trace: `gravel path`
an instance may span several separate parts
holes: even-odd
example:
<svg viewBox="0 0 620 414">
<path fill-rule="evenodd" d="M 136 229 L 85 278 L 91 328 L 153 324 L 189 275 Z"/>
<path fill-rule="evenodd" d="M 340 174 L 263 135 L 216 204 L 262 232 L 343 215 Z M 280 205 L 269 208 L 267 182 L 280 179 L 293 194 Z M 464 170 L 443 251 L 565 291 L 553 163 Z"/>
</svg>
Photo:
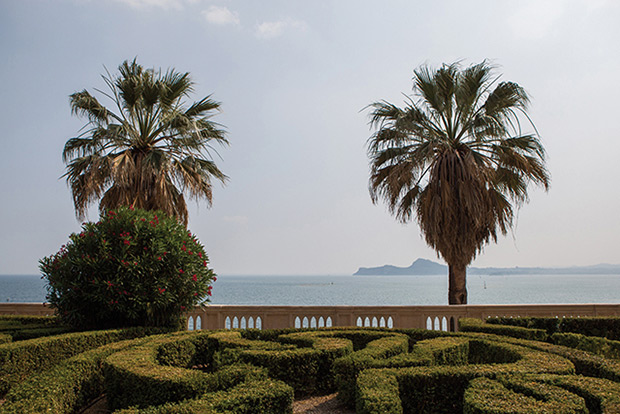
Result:
<svg viewBox="0 0 620 414">
<path fill-rule="evenodd" d="M 330 395 L 320 396 L 314 396 L 294 401 L 293 406 L 293 414 L 355 414 L 355 411 L 342 406 L 336 398 L 337 394 L 335 393 Z M 109 414 L 110 412 L 107 407 L 107 403 L 105 396 L 101 396 L 90 404 L 87 408 L 79 412 L 79 414 Z"/>
<path fill-rule="evenodd" d="M 293 406 L 293 414 L 355 414 L 355 411 L 342 406 L 336 397 L 336 393 L 324 396 L 316 396 L 294 401 Z"/>
</svg>

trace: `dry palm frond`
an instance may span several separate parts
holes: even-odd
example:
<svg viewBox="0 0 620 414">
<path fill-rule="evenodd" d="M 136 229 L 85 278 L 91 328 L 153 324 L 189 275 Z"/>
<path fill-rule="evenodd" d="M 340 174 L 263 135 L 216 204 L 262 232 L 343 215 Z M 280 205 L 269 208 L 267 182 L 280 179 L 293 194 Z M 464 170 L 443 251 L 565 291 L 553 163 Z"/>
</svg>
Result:
<svg viewBox="0 0 620 414">
<path fill-rule="evenodd" d="M 376 130 L 367 143 L 371 170 L 369 186 L 373 202 L 384 200 L 393 214 L 404 223 L 416 217 L 427 242 L 450 264 L 464 269 L 488 241 L 496 241 L 498 234 L 505 234 L 513 225 L 514 208 L 527 200 L 527 185 L 532 182 L 548 190 L 550 178 L 545 166 L 545 152 L 536 134 L 523 134 L 519 120 L 526 119 L 535 130 L 526 112 L 530 100 L 523 88 L 512 82 L 500 82 L 493 74 L 493 67 L 485 62 L 462 69 L 457 63 L 434 70 L 428 66 L 422 66 L 414 71 L 414 95 L 408 98 L 403 109 L 384 101 L 371 104 L 370 123 Z"/>
<path fill-rule="evenodd" d="M 223 128 L 210 119 L 221 105 L 208 96 L 187 106 L 185 100 L 193 90 L 193 83 L 188 73 L 179 73 L 172 69 L 163 74 L 159 71 L 144 68 L 132 60 L 119 65 L 120 76 L 113 77 L 108 73 L 104 80 L 110 89 L 109 93 L 102 93 L 113 100 L 118 112 L 107 109 L 86 90 L 70 95 L 72 112 L 89 120 L 80 136 L 68 140 L 63 151 L 63 160 L 67 163 L 66 178 L 72 192 L 77 217 L 83 219 L 90 204 L 100 199 L 100 210 L 109 210 L 124 204 L 151 210 L 159 209 L 187 224 L 188 215 L 184 192 L 196 199 L 205 198 L 210 205 L 212 201 L 212 178 L 224 183 L 228 179 L 208 157 L 213 143 L 228 144 Z"/>
</svg>

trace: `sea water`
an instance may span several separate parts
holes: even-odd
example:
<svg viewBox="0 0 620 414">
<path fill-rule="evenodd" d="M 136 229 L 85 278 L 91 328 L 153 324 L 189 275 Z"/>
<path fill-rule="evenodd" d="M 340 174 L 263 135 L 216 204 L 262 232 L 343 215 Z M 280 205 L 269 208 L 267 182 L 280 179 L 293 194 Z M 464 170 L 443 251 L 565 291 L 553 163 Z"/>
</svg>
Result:
<svg viewBox="0 0 620 414">
<path fill-rule="evenodd" d="M 210 299 L 212 304 L 251 305 L 447 305 L 447 276 L 440 275 L 424 276 L 233 276 L 219 275 L 213 286 L 213 295 Z M 469 275 L 467 281 L 469 304 L 615 303 L 620 303 L 620 275 L 534 275 Z M 46 282 L 39 276 L 23 276 L 0 275 L 0 302 L 45 302 Z"/>
</svg>

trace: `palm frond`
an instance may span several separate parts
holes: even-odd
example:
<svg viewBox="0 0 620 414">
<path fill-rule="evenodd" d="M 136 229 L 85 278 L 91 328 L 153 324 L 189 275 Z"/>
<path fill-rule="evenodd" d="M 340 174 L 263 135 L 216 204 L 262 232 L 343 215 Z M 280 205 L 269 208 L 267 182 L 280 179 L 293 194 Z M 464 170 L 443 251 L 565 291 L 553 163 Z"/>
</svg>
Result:
<svg viewBox="0 0 620 414">
<path fill-rule="evenodd" d="M 512 226 L 514 214 L 512 202 L 519 206 L 528 199 L 527 186 L 532 183 L 548 189 L 550 178 L 545 166 L 545 152 L 537 134 L 521 132 L 521 116 L 537 131 L 526 114 L 530 99 L 522 87 L 512 82 L 500 82 L 488 61 L 462 69 L 459 62 L 434 69 L 425 64 L 414 71 L 414 91 L 403 108 L 383 100 L 369 105 L 370 124 L 375 130 L 367 142 L 370 169 L 369 190 L 373 203 L 383 200 L 392 214 L 402 223 L 416 218 L 427 242 L 450 264 L 464 267 L 472 261 L 486 243 L 497 240 L 497 234 L 505 234 Z"/>
<path fill-rule="evenodd" d="M 85 90 L 71 95 L 72 113 L 89 118 L 87 128 L 77 137 L 68 140 L 63 151 L 63 161 L 67 164 L 66 179 L 72 191 L 77 215 L 82 217 L 89 205 L 99 198 L 101 211 L 127 204 L 153 210 L 158 209 L 176 217 L 186 224 L 188 216 L 183 191 L 187 191 L 193 199 L 205 198 L 210 206 L 212 200 L 211 179 L 225 183 L 228 179 L 210 158 L 211 143 L 228 144 L 225 129 L 210 119 L 219 110 L 220 104 L 208 96 L 187 106 L 183 100 L 191 93 L 193 84 L 188 73 L 178 73 L 172 68 L 162 75 L 161 70 L 145 69 L 134 60 L 122 62 L 118 69 L 121 75 L 113 76 L 108 71 L 103 78 L 111 91 L 102 94 L 113 100 L 119 110 L 119 116 L 105 108 Z"/>
</svg>

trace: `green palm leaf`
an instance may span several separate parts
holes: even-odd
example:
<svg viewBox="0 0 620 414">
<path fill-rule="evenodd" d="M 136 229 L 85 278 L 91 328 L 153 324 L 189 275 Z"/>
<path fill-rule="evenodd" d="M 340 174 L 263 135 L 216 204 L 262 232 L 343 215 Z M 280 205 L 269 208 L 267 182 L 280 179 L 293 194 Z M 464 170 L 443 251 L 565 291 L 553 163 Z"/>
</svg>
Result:
<svg viewBox="0 0 620 414">
<path fill-rule="evenodd" d="M 523 88 L 514 82 L 501 82 L 493 73 L 494 66 L 485 61 L 462 69 L 458 62 L 435 69 L 425 65 L 414 70 L 414 93 L 402 108 L 383 100 L 369 105 L 371 127 L 376 129 L 367 144 L 371 168 L 369 186 L 372 202 L 384 200 L 392 214 L 405 223 L 415 217 L 427 242 L 449 265 L 450 284 L 449 304 L 466 303 L 465 269 L 488 242 L 497 240 L 498 234 L 506 234 L 513 226 L 513 204 L 519 206 L 528 200 L 527 186 L 531 183 L 549 189 L 550 176 L 545 166 L 545 152 L 533 124 L 527 115 L 529 97 Z M 520 126 L 524 118 L 536 133 L 523 133 Z"/>
<path fill-rule="evenodd" d="M 159 209 L 187 224 L 188 215 L 184 192 L 196 199 L 206 199 L 210 206 L 212 202 L 212 180 L 226 182 L 227 178 L 210 158 L 212 143 L 227 144 L 224 127 L 210 120 L 221 106 L 209 96 L 186 106 L 185 100 L 194 89 L 189 73 L 180 73 L 172 69 L 164 72 L 144 68 L 134 60 L 121 63 L 118 75 L 114 77 L 108 73 L 103 78 L 111 91 L 101 93 L 112 100 L 117 109 L 117 113 L 106 108 L 86 90 L 72 94 L 70 98 L 72 113 L 88 120 L 81 135 L 67 140 L 62 155 L 67 167 L 64 177 L 72 191 L 76 215 L 82 220 L 90 204 L 98 200 L 100 210 L 106 210 L 128 205 L 152 210 Z"/>
</svg>

